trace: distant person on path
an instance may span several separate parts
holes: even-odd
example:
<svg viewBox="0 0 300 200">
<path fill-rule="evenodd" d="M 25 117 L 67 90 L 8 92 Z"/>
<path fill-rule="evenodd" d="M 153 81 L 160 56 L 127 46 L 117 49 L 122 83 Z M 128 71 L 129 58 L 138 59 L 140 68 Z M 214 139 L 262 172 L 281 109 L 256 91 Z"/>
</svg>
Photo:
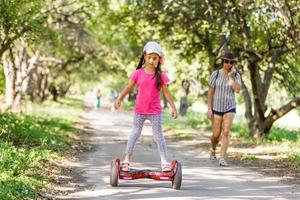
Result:
<svg viewBox="0 0 300 200">
<path fill-rule="evenodd" d="M 207 116 L 212 122 L 211 150 L 210 159 L 212 160 L 216 160 L 216 148 L 221 134 L 221 144 L 219 164 L 222 166 L 226 166 L 228 165 L 225 159 L 227 151 L 229 144 L 230 130 L 236 111 L 235 93 L 239 92 L 241 87 L 241 79 L 240 75 L 236 70 L 234 66 L 236 60 L 233 54 L 227 51 L 222 58 L 221 64 L 221 68 L 214 71 L 211 75 L 209 79 L 208 102 L 208 111 Z"/>
<path fill-rule="evenodd" d="M 117 97 L 117 92 L 113 89 L 111 89 L 110 92 L 110 102 L 113 103 L 114 103 Z"/>
<path fill-rule="evenodd" d="M 151 41 L 144 46 L 144 51 L 140 59 L 140 61 L 135 71 L 130 77 L 130 82 L 122 91 L 115 102 L 115 109 L 119 108 L 124 97 L 136 87 L 137 85 L 138 91 L 135 104 L 135 111 L 133 125 L 133 129 L 130 135 L 127 143 L 125 160 L 122 163 L 122 169 L 127 172 L 130 168 L 130 163 L 134 147 L 141 133 L 145 120 L 149 120 L 152 125 L 153 135 L 158 147 L 160 154 L 162 171 L 171 171 L 171 166 L 167 159 L 167 148 L 162 130 L 162 118 L 161 114 L 162 110 L 160 102 L 160 92 L 161 90 L 171 107 L 172 111 L 172 117 L 177 119 L 177 111 L 172 97 L 168 89 L 169 79 L 166 73 L 161 71 L 161 65 L 163 62 L 163 54 L 161 46 L 157 42 Z"/>
<path fill-rule="evenodd" d="M 99 109 L 101 105 L 101 97 L 102 95 L 100 89 L 98 89 L 96 93 L 96 108 Z"/>
<path fill-rule="evenodd" d="M 109 97 L 111 104 L 111 111 L 114 111 L 115 107 L 114 109 L 114 103 L 118 95 L 117 94 L 116 90 L 112 89 L 110 91 L 110 97 Z"/>
</svg>

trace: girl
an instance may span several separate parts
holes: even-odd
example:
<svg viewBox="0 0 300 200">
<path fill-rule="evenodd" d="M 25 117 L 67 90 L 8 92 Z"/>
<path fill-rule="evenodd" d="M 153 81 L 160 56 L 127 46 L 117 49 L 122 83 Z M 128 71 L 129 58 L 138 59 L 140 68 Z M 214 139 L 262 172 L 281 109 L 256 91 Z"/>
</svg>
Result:
<svg viewBox="0 0 300 200">
<path fill-rule="evenodd" d="M 161 70 L 161 65 L 163 61 L 162 57 L 163 55 L 161 47 L 157 42 L 151 41 L 144 46 L 144 52 L 135 71 L 130 78 L 130 82 L 122 91 L 115 102 L 115 109 L 119 108 L 124 97 L 137 85 L 138 91 L 135 104 L 135 111 L 132 132 L 128 139 L 125 158 L 122 164 L 122 170 L 127 171 L 130 169 L 130 162 L 134 147 L 138 138 L 140 137 L 143 125 L 146 119 L 151 121 L 154 139 L 157 143 L 160 154 L 162 171 L 170 171 L 171 167 L 167 160 L 167 148 L 162 130 L 161 114 L 162 110 L 160 102 L 160 91 L 162 91 L 172 110 L 172 117 L 177 119 L 177 113 L 172 96 L 171 96 L 167 86 L 169 82 L 168 76 L 163 72 Z"/>
<path fill-rule="evenodd" d="M 235 92 L 239 92 L 241 87 L 241 79 L 240 75 L 236 71 L 234 65 L 235 61 L 234 57 L 232 53 L 226 52 L 222 58 L 221 69 L 214 71 L 210 77 L 209 81 L 208 100 L 208 113 L 207 117 L 212 121 L 212 129 L 211 144 L 212 146 L 210 158 L 212 160 L 216 160 L 216 147 L 219 141 L 219 138 L 222 132 L 221 142 L 220 157 L 219 162 L 220 166 L 227 166 L 227 163 L 225 159 L 226 154 L 229 143 L 229 133 L 236 111 Z"/>
</svg>

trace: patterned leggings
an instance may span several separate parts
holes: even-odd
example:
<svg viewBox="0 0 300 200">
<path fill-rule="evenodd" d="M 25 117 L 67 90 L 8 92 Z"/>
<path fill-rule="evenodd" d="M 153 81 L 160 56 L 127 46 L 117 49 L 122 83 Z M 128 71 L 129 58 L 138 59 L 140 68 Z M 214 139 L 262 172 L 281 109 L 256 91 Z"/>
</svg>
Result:
<svg viewBox="0 0 300 200">
<path fill-rule="evenodd" d="M 167 148 L 164 137 L 162 131 L 161 118 L 161 114 L 153 115 L 144 115 L 135 113 L 134 117 L 133 128 L 128 140 L 126 150 L 126 154 L 132 155 L 134 147 L 137 141 L 141 134 L 144 122 L 148 119 L 151 123 L 152 125 L 153 135 L 154 139 L 157 144 L 160 154 L 161 162 L 166 164 L 167 160 Z"/>
</svg>

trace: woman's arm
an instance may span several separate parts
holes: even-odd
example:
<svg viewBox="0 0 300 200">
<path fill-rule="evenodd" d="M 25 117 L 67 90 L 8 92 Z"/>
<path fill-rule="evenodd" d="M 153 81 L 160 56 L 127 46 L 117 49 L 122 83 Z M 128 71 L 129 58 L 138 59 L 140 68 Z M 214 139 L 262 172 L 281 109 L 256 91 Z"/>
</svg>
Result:
<svg viewBox="0 0 300 200">
<path fill-rule="evenodd" d="M 238 93 L 239 92 L 241 88 L 240 84 L 239 84 L 234 80 L 233 76 L 235 76 L 236 72 L 237 74 L 235 67 L 233 66 L 228 74 L 229 82 L 229 84 L 234 91 L 234 92 Z"/>
<path fill-rule="evenodd" d="M 123 99 L 127 94 L 133 90 L 136 84 L 135 82 L 131 80 L 129 84 L 123 89 L 117 98 L 114 104 L 115 109 L 118 109 L 120 106 Z"/>
<path fill-rule="evenodd" d="M 212 106 L 213 95 L 215 90 L 213 87 L 209 86 L 208 95 L 208 111 L 207 115 L 208 119 L 212 120 L 213 119 Z"/>
<path fill-rule="evenodd" d="M 238 93 L 240 91 L 241 87 L 232 77 L 233 76 L 229 76 L 229 84 L 234 91 L 234 92 Z"/>
<path fill-rule="evenodd" d="M 162 90 L 165 97 L 167 101 L 170 105 L 172 110 L 172 116 L 173 118 L 177 118 L 177 112 L 174 102 L 173 98 L 170 93 L 168 89 L 168 86 L 166 85 L 162 85 Z"/>
</svg>

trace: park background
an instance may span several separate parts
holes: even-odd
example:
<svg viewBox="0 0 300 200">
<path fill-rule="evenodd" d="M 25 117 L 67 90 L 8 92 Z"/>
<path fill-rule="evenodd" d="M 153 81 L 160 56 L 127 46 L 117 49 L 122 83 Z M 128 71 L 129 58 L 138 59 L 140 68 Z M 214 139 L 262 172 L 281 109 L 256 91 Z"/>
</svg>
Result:
<svg viewBox="0 0 300 200">
<path fill-rule="evenodd" d="M 233 128 L 232 146 L 247 147 L 246 151 L 236 154 L 232 151 L 233 160 L 246 161 L 250 165 L 278 164 L 284 163 L 284 169 L 293 172 L 287 179 L 299 181 L 300 155 L 300 107 L 300 5 L 298 0 L 285 1 L 281 0 L 264 1 L 260 0 L 201 1 L 197 0 L 170 1 L 88 0 L 34 0 L 28 1 L 2 0 L 0 4 L 0 97 L 1 101 L 0 134 L 0 199 L 14 199 L 37 198 L 44 187 L 53 180 L 49 175 L 52 161 L 80 150 L 80 136 L 74 124 L 79 118 L 84 109 L 84 95 L 94 95 L 97 89 L 101 89 L 103 102 L 109 101 L 111 89 L 119 92 L 128 82 L 130 74 L 135 70 L 146 42 L 152 40 L 157 41 L 163 46 L 165 62 L 162 68 L 169 74 L 172 82 L 169 87 L 181 117 L 175 122 L 168 119 L 169 111 L 162 100 L 165 110 L 164 127 L 180 139 L 193 139 L 193 134 L 199 130 L 210 131 L 210 123 L 206 118 L 206 101 L 209 75 L 220 66 L 220 59 L 224 51 L 232 51 L 236 56 L 238 61 L 236 67 L 243 79 L 242 91 L 237 95 L 238 111 Z M 132 110 L 136 90 L 124 100 L 123 109 Z"/>
</svg>

